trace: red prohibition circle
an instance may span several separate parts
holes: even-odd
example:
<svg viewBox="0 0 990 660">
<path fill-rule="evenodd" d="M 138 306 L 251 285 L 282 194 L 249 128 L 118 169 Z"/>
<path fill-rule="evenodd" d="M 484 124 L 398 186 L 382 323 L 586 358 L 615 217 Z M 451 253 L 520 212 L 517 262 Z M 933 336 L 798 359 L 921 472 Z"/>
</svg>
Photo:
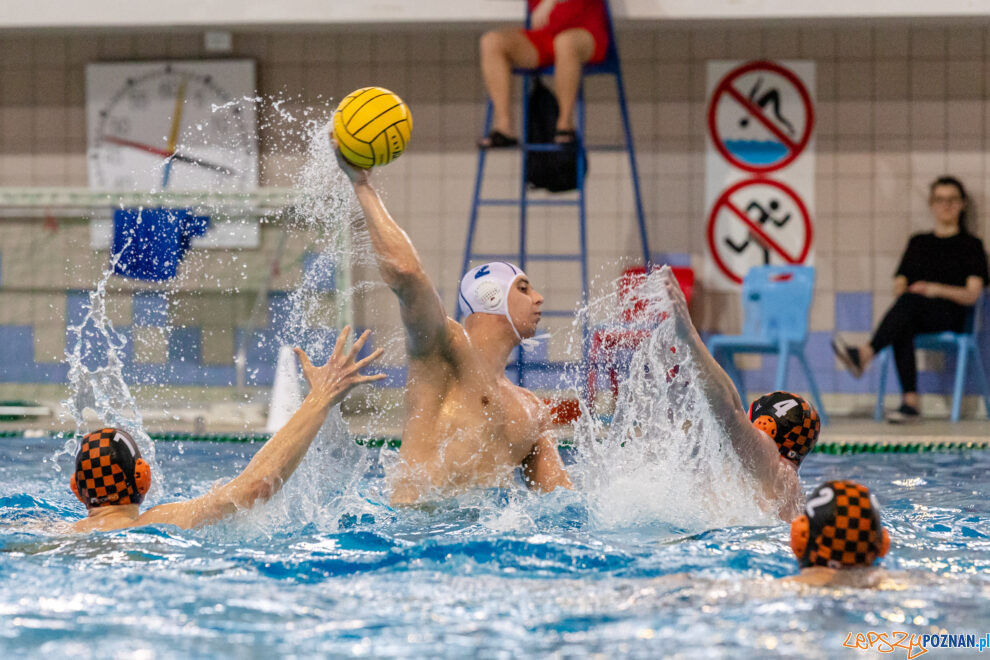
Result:
<svg viewBox="0 0 990 660">
<path fill-rule="evenodd" d="M 814 123 L 814 109 L 809 95 L 802 81 L 790 70 L 775 63 L 767 61 L 759 61 L 746 64 L 729 72 L 721 79 L 713 92 L 708 114 L 708 127 L 711 140 L 721 155 L 729 162 L 740 169 L 756 174 L 763 174 L 786 167 L 801 154 L 809 142 Z M 779 74 L 794 86 L 804 104 L 807 116 L 802 136 L 793 146 L 786 157 L 778 162 L 763 166 L 754 165 L 741 161 L 726 148 L 717 132 L 716 121 L 716 109 L 721 98 L 727 93 L 735 79 L 754 70 L 764 70 Z M 733 91 L 737 97 L 738 93 L 733 87 Z"/>
<path fill-rule="evenodd" d="M 803 248 L 799 256 L 793 259 L 776 246 L 767 246 L 786 261 L 791 264 L 800 264 L 804 262 L 811 248 L 813 237 L 813 228 L 808 210 L 802 199 L 792 190 L 784 184 L 768 178 L 758 177 L 738 182 L 724 191 L 714 204 L 710 213 L 706 235 L 710 251 L 717 266 L 728 278 L 737 284 L 742 284 L 742 277 L 734 273 L 722 259 L 716 247 L 715 236 L 715 225 L 719 212 L 729 203 L 731 195 L 741 189 L 751 185 L 767 185 L 779 190 L 794 202 L 798 209 L 805 227 L 806 236 Z"/>
</svg>

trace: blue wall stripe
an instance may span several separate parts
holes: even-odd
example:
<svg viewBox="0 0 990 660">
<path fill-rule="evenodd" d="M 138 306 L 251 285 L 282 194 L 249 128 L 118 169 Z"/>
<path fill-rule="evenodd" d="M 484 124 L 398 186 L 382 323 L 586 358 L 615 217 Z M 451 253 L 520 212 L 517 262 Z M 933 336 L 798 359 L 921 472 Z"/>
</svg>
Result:
<svg viewBox="0 0 990 660">
<path fill-rule="evenodd" d="M 124 350 L 125 376 L 133 385 L 157 383 L 174 385 L 229 386 L 234 384 L 235 374 L 233 365 L 204 365 L 202 361 L 202 328 L 194 326 L 171 328 L 167 364 L 136 364 L 133 358 L 132 325 L 115 328 L 128 340 Z M 291 294 L 283 291 L 270 292 L 268 326 L 253 331 L 248 342 L 248 375 L 250 385 L 271 386 L 279 346 L 283 342 L 302 345 L 315 363 L 323 363 L 328 356 L 336 338 L 335 329 L 309 329 L 301 333 L 290 331 Z M 65 363 L 34 363 L 33 326 L 20 324 L 0 326 L 0 383 L 64 383 L 69 369 Z M 854 379 L 844 369 L 836 367 L 829 343 L 831 330 L 809 333 L 806 353 L 820 388 L 826 393 L 869 394 L 876 392 L 878 373 L 874 367 L 861 379 Z M 873 296 L 871 292 L 842 292 L 835 294 L 835 325 L 839 332 L 867 332 L 871 331 Z M 134 293 L 134 326 L 168 326 L 168 294 L 156 291 Z M 569 385 L 583 386 L 584 376 L 572 367 L 555 366 L 528 372 L 525 381 L 529 387 L 551 389 Z M 925 393 L 952 394 L 955 357 L 948 357 L 944 371 L 919 373 L 919 389 Z M 776 357 L 764 354 L 761 369 L 743 371 L 749 391 L 772 389 L 775 380 Z M 66 322 L 70 325 L 78 324 L 84 316 L 90 292 L 70 289 L 66 294 Z M 984 305 L 980 339 L 985 367 L 990 374 L 990 305 Z M 377 367 L 389 377 L 375 386 L 404 387 L 406 374 L 405 366 Z M 99 357 L 105 353 L 102 339 L 89 328 L 84 335 L 93 346 L 87 364 L 91 369 L 101 365 Z M 807 384 L 797 361 L 793 359 L 789 367 L 789 388 L 807 392 Z M 966 391 L 970 394 L 979 394 L 974 369 L 967 370 Z M 677 264 L 685 254 L 657 255 L 657 259 Z M 893 368 L 888 380 L 888 392 L 900 392 Z M 547 344 L 543 342 L 531 360 L 546 359 Z M 376 343 L 374 335 L 361 353 L 362 357 L 370 353 Z M 235 345 L 240 342 L 244 331 L 235 330 Z M 67 331 L 67 348 L 76 339 Z"/>
</svg>

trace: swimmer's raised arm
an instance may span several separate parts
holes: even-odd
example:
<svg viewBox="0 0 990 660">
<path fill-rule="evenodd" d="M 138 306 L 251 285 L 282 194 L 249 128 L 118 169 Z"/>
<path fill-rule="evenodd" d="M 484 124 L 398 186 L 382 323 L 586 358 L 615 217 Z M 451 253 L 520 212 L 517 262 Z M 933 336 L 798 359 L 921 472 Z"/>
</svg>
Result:
<svg viewBox="0 0 990 660">
<path fill-rule="evenodd" d="M 382 349 L 378 349 L 363 359 L 354 361 L 371 331 L 365 331 L 345 354 L 344 348 L 351 329 L 348 325 L 339 335 L 333 352 L 325 365 L 318 367 L 312 365 L 307 355 L 299 348 L 295 349 L 310 389 L 302 404 L 289 420 L 253 457 L 242 473 L 226 484 L 196 499 L 154 507 L 139 517 L 134 525 L 169 524 L 189 528 L 214 522 L 241 509 L 246 509 L 273 496 L 297 468 L 331 409 L 342 400 L 357 385 L 382 379 L 384 375 L 362 375 L 358 371 L 382 355 Z"/>
<path fill-rule="evenodd" d="M 701 375 L 701 385 L 706 396 L 720 418 L 730 416 L 736 412 L 745 420 L 745 413 L 742 402 L 730 378 L 708 351 L 691 320 L 684 295 L 677 281 L 671 271 L 663 272 L 665 289 L 668 298 L 672 303 L 672 313 L 676 326 L 677 337 L 691 348 Z"/>
<path fill-rule="evenodd" d="M 432 353 L 445 347 L 448 339 L 447 316 L 437 291 L 431 282 L 409 237 L 390 215 L 370 182 L 368 170 L 354 167 L 343 158 L 333 141 L 338 163 L 350 180 L 362 209 L 380 271 L 385 282 L 399 297 L 401 318 L 407 331 L 407 339 L 410 355 L 417 356 Z"/>
<path fill-rule="evenodd" d="M 762 483 L 766 491 L 779 489 L 779 454 L 773 441 L 751 423 L 737 391 L 731 379 L 708 351 L 691 320 L 683 293 L 672 273 L 667 271 L 665 282 L 666 291 L 673 304 L 673 314 L 678 338 L 690 346 L 699 370 L 701 387 L 714 415 L 723 425 L 732 445 L 747 470 Z"/>
</svg>

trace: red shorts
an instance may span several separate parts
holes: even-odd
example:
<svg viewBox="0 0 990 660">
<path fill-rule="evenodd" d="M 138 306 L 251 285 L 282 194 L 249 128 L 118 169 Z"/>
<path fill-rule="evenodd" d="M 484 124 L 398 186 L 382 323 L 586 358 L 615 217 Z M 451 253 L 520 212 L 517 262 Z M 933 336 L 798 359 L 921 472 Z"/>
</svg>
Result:
<svg viewBox="0 0 990 660">
<path fill-rule="evenodd" d="M 539 56 L 539 68 L 554 64 L 554 38 L 561 32 L 569 29 L 582 28 L 590 33 L 594 42 L 594 50 L 589 63 L 599 63 L 606 57 L 609 41 L 606 11 L 603 0 L 563 0 L 554 7 L 545 26 L 536 30 L 523 30 L 525 35 L 535 47 Z M 534 8 L 538 1 L 530 0 L 530 10 Z"/>
</svg>

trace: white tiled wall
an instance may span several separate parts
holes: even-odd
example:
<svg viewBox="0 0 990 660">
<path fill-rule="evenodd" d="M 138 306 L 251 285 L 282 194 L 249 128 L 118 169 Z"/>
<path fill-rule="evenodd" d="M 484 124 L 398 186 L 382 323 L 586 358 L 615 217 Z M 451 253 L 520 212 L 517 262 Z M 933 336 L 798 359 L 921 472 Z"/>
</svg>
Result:
<svg viewBox="0 0 990 660">
<path fill-rule="evenodd" d="M 978 215 L 972 229 L 986 236 L 989 216 L 980 212 L 990 191 L 987 177 L 989 29 L 981 26 L 912 26 L 900 23 L 865 27 L 855 25 L 669 28 L 639 25 L 619 32 L 653 252 L 690 253 L 697 264 L 705 253 L 703 200 L 705 64 L 708 59 L 795 58 L 814 60 L 817 66 L 816 246 L 819 274 L 812 328 L 827 331 L 833 322 L 833 292 L 875 290 L 878 312 L 889 299 L 890 276 L 910 232 L 927 228 L 926 184 L 943 171 L 959 175 L 972 190 Z M 411 235 L 448 305 L 452 306 L 460 270 L 484 105 L 476 45 L 480 29 L 440 29 L 376 34 L 365 29 L 316 33 L 235 33 L 233 56 L 257 58 L 260 93 L 296 97 L 289 105 L 324 104 L 362 85 L 377 84 L 397 90 L 412 106 L 416 126 L 409 152 L 377 176 L 388 206 Z M 90 61 L 203 57 L 200 33 L 4 36 L 0 41 L 0 185 L 86 185 L 83 66 Z M 620 155 L 592 154 L 589 183 L 589 239 L 592 275 L 606 282 L 639 254 L 627 165 Z M 589 141 L 615 140 L 621 134 L 610 80 L 588 81 Z M 263 185 L 284 185 L 301 160 L 301 144 L 280 140 L 269 130 L 263 131 Z M 532 212 L 530 239 L 532 250 L 563 249 L 573 240 L 566 213 Z M 731 331 L 739 327 L 734 298 L 700 291 L 693 311 L 701 327 Z M 479 235 L 481 249 L 496 251 L 515 245 L 516 218 L 511 212 L 491 211 Z M 536 284 L 548 298 L 570 307 L 576 293 L 575 276 L 548 268 L 533 268 Z M 488 193 L 515 193 L 519 168 L 515 155 L 499 154 L 490 159 Z M 398 320 L 388 295 L 378 291 L 359 304 L 359 321 L 374 325 Z M 72 261 L 77 247 L 65 241 L 49 241 L 47 259 L 55 264 Z M 17 267 L 13 244 L 39 244 L 36 238 L 4 241 L 3 268 Z M 38 275 L 38 291 L 62 285 Z M 40 225 L 22 224 L 22 232 L 42 232 Z"/>
</svg>

